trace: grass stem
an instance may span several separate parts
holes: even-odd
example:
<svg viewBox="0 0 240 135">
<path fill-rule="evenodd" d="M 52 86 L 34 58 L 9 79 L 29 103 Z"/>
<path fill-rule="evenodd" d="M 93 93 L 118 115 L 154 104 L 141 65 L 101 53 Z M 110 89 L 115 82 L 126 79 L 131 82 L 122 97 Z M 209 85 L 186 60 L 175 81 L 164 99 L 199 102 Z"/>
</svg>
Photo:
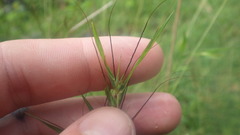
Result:
<svg viewBox="0 0 240 135">
<path fill-rule="evenodd" d="M 174 54 L 174 50 L 177 38 L 178 26 L 180 18 L 180 13 L 182 0 L 178 0 L 176 12 L 174 22 L 172 28 L 172 38 L 171 42 L 169 55 L 168 58 L 168 62 L 166 74 L 170 79 L 171 77 L 172 67 Z M 168 90 L 169 86 L 169 85 L 168 81 L 166 85 L 166 90 Z"/>
</svg>

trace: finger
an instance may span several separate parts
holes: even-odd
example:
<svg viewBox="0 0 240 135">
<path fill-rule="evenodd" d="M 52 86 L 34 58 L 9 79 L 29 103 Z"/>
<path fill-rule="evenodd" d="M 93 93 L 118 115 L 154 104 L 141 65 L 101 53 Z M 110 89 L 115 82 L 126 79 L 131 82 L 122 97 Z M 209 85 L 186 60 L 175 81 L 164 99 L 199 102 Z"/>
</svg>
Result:
<svg viewBox="0 0 240 135">
<path fill-rule="evenodd" d="M 81 94 L 90 91 L 103 89 L 106 85 L 98 60 L 91 38 L 74 38 L 70 39 L 50 39 L 28 40 L 19 40 L 3 42 L 0 45 L 0 106 L 5 108 L 0 108 L 0 117 L 18 108 L 25 106 L 33 105 Z M 155 75 L 160 69 L 162 62 L 162 53 L 160 47 L 154 47 L 137 69 L 131 80 L 134 83 L 148 79 Z M 126 68 L 132 55 L 139 38 L 129 37 L 113 37 L 115 63 L 120 66 L 120 72 L 122 73 Z M 109 42 L 109 38 L 105 37 L 101 38 L 109 65 L 111 65 L 111 55 Z M 148 39 L 142 39 L 133 61 L 137 59 L 149 41 Z"/>
<path fill-rule="evenodd" d="M 85 135 L 135 135 L 135 128 L 133 123 L 131 119 L 127 114 L 120 110 L 116 108 L 110 107 L 104 107 L 92 111 L 82 117 L 78 120 L 72 124 L 65 130 L 60 134 L 63 135 L 80 135 L 78 134 Z"/>
<path fill-rule="evenodd" d="M 147 103 L 141 111 L 134 120 L 136 131 L 138 135 L 148 135 L 163 134 L 169 132 L 175 128 L 178 124 L 180 120 L 181 116 L 181 109 L 180 105 L 176 99 L 172 95 L 165 93 L 155 93 L 154 95 Z M 89 112 L 85 104 L 81 99 L 77 98 L 70 98 L 72 99 L 63 100 L 37 106 L 29 108 L 28 112 L 30 112 L 35 115 L 50 121 L 60 126 L 65 128 L 85 114 Z M 37 134 L 40 130 L 42 134 L 49 135 L 55 133 L 50 129 L 46 127 L 46 126 L 34 119 L 27 117 L 22 118 L 24 119 L 17 119 L 12 116 L 14 115 L 9 115 L 0 125 L 4 125 L 0 129 L 4 130 L 0 134 L 5 135 L 4 132 L 9 134 L 13 132 L 18 132 L 21 135 L 24 135 Z M 133 94 L 127 95 L 126 99 L 124 103 L 123 109 L 131 118 L 139 111 L 140 107 L 144 104 L 151 93 L 145 93 L 143 94 Z M 95 109 L 103 106 L 105 101 L 105 97 L 92 97 L 88 99 Z M 24 127 L 28 127 L 27 129 Z M 25 133 L 21 134 L 20 133 Z"/>
</svg>

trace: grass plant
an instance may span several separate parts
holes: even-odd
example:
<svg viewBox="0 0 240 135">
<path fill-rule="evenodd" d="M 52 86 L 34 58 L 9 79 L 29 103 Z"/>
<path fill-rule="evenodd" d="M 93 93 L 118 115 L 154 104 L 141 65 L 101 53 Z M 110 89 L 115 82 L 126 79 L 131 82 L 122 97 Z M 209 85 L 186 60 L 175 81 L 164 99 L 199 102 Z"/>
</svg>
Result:
<svg viewBox="0 0 240 135">
<path fill-rule="evenodd" d="M 141 83 L 130 87 L 128 92 L 144 92 L 155 89 L 159 83 L 169 78 L 167 65 L 171 64 L 170 78 L 175 76 L 179 78 L 168 84 L 168 87 L 162 87 L 161 91 L 169 92 L 175 95 L 181 103 L 183 113 L 181 122 L 177 129 L 169 134 L 174 135 L 187 135 L 191 134 L 198 135 L 206 134 L 213 135 L 225 134 L 228 135 L 240 133 L 239 126 L 239 116 L 240 110 L 239 106 L 240 100 L 239 96 L 240 94 L 240 61 L 239 45 L 240 43 L 240 30 L 239 8 L 240 4 L 238 0 L 225 0 L 221 1 L 209 0 L 192 1 L 182 1 L 179 16 L 177 28 L 177 32 L 170 32 L 174 24 L 171 21 L 165 28 L 164 33 L 161 38 L 156 41 L 160 43 L 166 58 L 165 64 L 160 74 L 152 80 L 145 83 Z M 51 1 L 47 0 L 39 1 L 21 0 L 25 2 L 16 1 L 7 5 L 0 1 L 0 41 L 22 38 L 49 38 L 90 36 L 91 34 L 85 24 L 72 32 L 68 33 L 70 29 L 84 19 L 79 10 L 72 1 Z M 148 18 L 152 8 L 160 0 L 153 0 L 150 2 L 146 0 L 120 0 L 116 6 L 111 21 L 111 35 L 127 35 L 140 36 L 145 20 Z M 169 0 L 153 15 L 149 25 L 150 26 L 145 32 L 144 37 L 151 38 L 154 30 L 158 24 L 163 24 L 160 20 L 166 20 L 171 11 L 175 10 L 175 17 L 177 12 L 177 1 Z M 92 18 L 100 36 L 105 34 L 108 25 L 109 8 Z M 88 0 L 78 2 L 88 15 L 99 9 L 109 2 L 108 0 L 98 1 Z M 176 36 L 172 52 L 170 46 L 173 34 Z M 105 94 L 97 92 L 92 95 Z M 128 16 L 124 15 L 128 12 Z"/>
<path fill-rule="evenodd" d="M 168 0 L 164 0 L 158 4 L 151 13 L 147 19 L 140 36 L 129 62 L 122 76 L 119 72 L 121 70 L 116 71 L 115 67 L 114 58 L 113 45 L 111 41 L 110 23 L 113 10 L 116 4 L 116 1 L 112 9 L 110 12 L 110 15 L 108 24 L 111 47 L 112 58 L 113 64 L 113 70 L 111 70 L 110 66 L 107 62 L 105 55 L 105 54 L 99 35 L 95 26 L 94 22 L 89 20 L 93 17 L 89 18 L 88 18 L 83 9 L 79 6 L 80 11 L 82 12 L 84 16 L 86 21 L 82 21 L 80 22 L 81 26 L 83 23 L 81 22 L 86 22 L 88 25 L 93 37 L 92 42 L 98 57 L 100 67 L 106 83 L 108 84 L 104 90 L 106 97 L 106 104 L 104 105 L 114 107 L 121 109 L 124 103 L 125 97 L 128 89 L 128 85 L 131 78 L 135 70 L 145 57 L 148 53 L 156 44 L 157 39 L 162 35 L 163 31 L 168 23 L 170 19 L 173 14 L 173 12 L 169 15 L 164 23 L 159 25 L 157 29 L 154 33 L 153 36 L 144 50 L 136 61 L 132 61 L 138 48 L 144 33 L 148 25 L 151 18 L 154 14 L 160 7 L 163 3 L 167 1 Z M 31 113 L 26 111 L 25 114 L 28 116 L 40 121 L 41 122 L 58 133 L 61 133 L 64 129 L 56 124 L 44 119 L 37 116 Z M 84 95 L 82 95 L 83 100 L 87 106 L 90 111 L 94 109 L 93 107 Z M 143 108 L 144 106 L 152 96 L 155 92 L 158 89 L 155 89 L 155 90 L 150 96 L 146 102 L 140 109 L 133 118 L 134 119 Z M 77 28 L 75 26 L 69 31 L 72 31 Z M 129 66 L 133 63 L 134 63 L 132 67 Z M 104 71 L 106 71 L 106 76 Z"/>
</svg>

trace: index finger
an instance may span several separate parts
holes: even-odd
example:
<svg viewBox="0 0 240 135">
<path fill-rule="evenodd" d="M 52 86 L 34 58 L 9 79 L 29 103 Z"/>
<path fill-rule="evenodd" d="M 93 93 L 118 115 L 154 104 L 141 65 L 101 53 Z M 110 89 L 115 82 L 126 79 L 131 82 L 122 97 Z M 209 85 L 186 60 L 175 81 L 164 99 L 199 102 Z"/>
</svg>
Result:
<svg viewBox="0 0 240 135">
<path fill-rule="evenodd" d="M 0 45 L 0 107 L 0 117 L 12 111 L 21 107 L 33 105 L 51 101 L 65 98 L 85 93 L 89 91 L 101 90 L 106 86 L 94 47 L 93 46 L 91 38 L 72 38 L 68 39 L 42 39 L 18 40 L 3 42 Z M 162 64 L 162 53 L 160 47 L 154 47 L 136 70 L 131 81 L 133 83 L 143 81 L 152 77 L 158 72 Z M 129 37 L 113 37 L 114 51 L 114 58 L 116 62 L 120 67 L 120 72 L 124 72 L 139 38 Z M 111 55 L 109 42 L 109 38 L 103 36 L 101 39 L 109 65 L 111 65 Z M 134 58 L 133 62 L 138 58 L 149 41 L 148 39 L 142 39 L 142 40 Z"/>
</svg>

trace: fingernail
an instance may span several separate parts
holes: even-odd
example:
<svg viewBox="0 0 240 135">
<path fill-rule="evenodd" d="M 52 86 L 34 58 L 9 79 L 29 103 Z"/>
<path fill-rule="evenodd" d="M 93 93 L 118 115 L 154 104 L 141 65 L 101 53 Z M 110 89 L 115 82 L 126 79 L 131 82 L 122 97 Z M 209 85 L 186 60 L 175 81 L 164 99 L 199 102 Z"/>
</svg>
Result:
<svg viewBox="0 0 240 135">
<path fill-rule="evenodd" d="M 85 116 L 84 117 L 79 124 L 79 131 L 81 135 L 135 135 L 135 130 L 134 125 L 132 121 L 128 116 L 127 114 L 118 109 L 110 107 L 105 107 L 103 108 L 94 110 Z"/>
</svg>

